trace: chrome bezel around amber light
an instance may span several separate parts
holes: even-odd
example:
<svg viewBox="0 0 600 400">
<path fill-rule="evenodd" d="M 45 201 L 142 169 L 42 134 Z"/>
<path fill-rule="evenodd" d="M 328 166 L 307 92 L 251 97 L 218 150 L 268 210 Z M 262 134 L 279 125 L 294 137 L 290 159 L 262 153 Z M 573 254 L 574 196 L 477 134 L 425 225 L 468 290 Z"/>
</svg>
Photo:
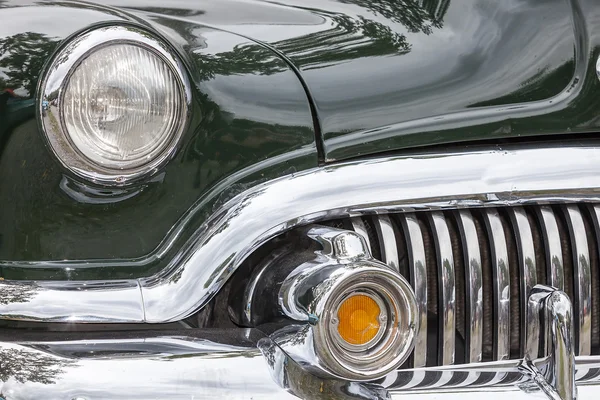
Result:
<svg viewBox="0 0 600 400">
<path fill-rule="evenodd" d="M 191 89 L 188 77 L 182 62 L 172 49 L 163 41 L 141 28 L 127 25 L 113 25 L 92 29 L 72 38 L 56 53 L 44 72 L 38 91 L 38 105 L 39 119 L 44 137 L 50 149 L 62 166 L 77 176 L 91 182 L 106 185 L 123 185 L 152 175 L 172 158 L 188 123 L 191 100 Z M 178 83 L 179 89 L 177 95 L 182 106 L 177 115 L 177 126 L 161 152 L 155 157 L 143 164 L 130 169 L 111 168 L 88 159 L 74 145 L 62 120 L 61 109 L 65 89 L 73 72 L 89 55 L 101 48 L 115 44 L 129 44 L 138 46 L 160 58 L 172 72 Z"/>
<path fill-rule="evenodd" d="M 294 332 L 291 340 L 285 329 L 270 336 L 295 358 L 309 363 L 316 374 L 327 375 L 350 380 L 372 380 L 383 376 L 401 365 L 408 357 L 414 346 L 414 341 L 419 329 L 418 308 L 413 290 L 410 285 L 401 275 L 370 255 L 364 239 L 355 232 L 320 226 L 307 229 L 307 235 L 321 244 L 323 249 L 317 253 L 316 259 L 299 266 L 284 280 L 279 291 L 280 307 L 284 314 L 295 321 L 308 322 L 308 327 Z M 339 302 L 349 294 L 360 291 L 368 291 L 378 295 L 385 304 L 388 320 L 382 333 L 376 343 L 351 349 L 341 344 L 332 330 L 332 321 L 336 316 Z"/>
</svg>

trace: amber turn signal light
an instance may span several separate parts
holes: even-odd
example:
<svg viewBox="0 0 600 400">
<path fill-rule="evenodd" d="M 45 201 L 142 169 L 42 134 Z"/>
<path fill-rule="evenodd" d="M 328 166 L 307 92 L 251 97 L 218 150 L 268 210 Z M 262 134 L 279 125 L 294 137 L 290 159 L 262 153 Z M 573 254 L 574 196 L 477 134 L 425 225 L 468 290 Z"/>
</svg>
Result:
<svg viewBox="0 0 600 400">
<path fill-rule="evenodd" d="M 361 294 L 354 294 L 345 299 L 340 305 L 337 313 L 338 321 L 337 329 L 340 336 L 343 340 L 352 345 L 364 345 L 373 340 L 381 329 L 380 318 L 382 311 L 380 307 L 374 299 L 367 295 Z"/>
</svg>

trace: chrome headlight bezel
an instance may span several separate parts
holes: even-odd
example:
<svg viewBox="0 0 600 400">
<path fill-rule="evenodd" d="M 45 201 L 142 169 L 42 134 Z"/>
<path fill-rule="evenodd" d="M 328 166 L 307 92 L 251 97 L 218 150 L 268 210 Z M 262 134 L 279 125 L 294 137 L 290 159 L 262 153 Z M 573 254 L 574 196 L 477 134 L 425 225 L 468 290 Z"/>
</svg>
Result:
<svg viewBox="0 0 600 400">
<path fill-rule="evenodd" d="M 124 185 L 153 175 L 173 157 L 180 141 L 188 126 L 192 95 L 189 79 L 182 61 L 170 46 L 164 41 L 142 28 L 126 25 L 110 25 L 88 30 L 72 38 L 60 48 L 46 67 L 38 88 L 38 118 L 45 141 L 53 154 L 63 167 L 75 175 L 88 181 L 107 186 Z M 176 129 L 157 156 L 134 168 L 124 169 L 106 167 L 92 161 L 81 153 L 73 143 L 61 117 L 61 106 L 69 80 L 72 74 L 87 56 L 104 47 L 116 44 L 128 44 L 140 47 L 158 57 L 169 69 L 175 78 L 179 87 L 177 95 L 182 106 L 177 113 Z"/>
</svg>

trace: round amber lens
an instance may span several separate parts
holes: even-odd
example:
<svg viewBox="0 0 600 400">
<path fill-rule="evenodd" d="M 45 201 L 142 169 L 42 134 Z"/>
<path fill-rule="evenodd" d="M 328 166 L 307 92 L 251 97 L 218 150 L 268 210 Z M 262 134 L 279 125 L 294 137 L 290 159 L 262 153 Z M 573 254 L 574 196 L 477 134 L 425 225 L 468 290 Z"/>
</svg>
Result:
<svg viewBox="0 0 600 400">
<path fill-rule="evenodd" d="M 380 328 L 379 317 L 381 310 L 376 301 L 370 297 L 365 295 L 352 295 L 342 302 L 338 310 L 338 332 L 342 339 L 348 343 L 354 345 L 362 345 L 367 343 L 373 339 L 377 334 Z"/>
</svg>

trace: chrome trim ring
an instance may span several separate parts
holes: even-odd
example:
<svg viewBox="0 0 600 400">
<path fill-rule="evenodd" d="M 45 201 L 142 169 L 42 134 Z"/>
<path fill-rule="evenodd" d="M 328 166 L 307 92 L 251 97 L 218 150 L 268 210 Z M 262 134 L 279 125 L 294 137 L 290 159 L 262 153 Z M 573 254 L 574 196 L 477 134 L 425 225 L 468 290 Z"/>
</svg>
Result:
<svg viewBox="0 0 600 400">
<path fill-rule="evenodd" d="M 320 320 L 322 324 L 315 324 L 315 345 L 317 353 L 321 358 L 330 360 L 329 365 L 336 375 L 355 379 L 373 379 L 384 375 L 396 368 L 409 356 L 414 346 L 414 338 L 417 331 L 417 308 L 413 293 L 409 286 L 400 276 L 382 269 L 364 265 L 355 265 L 332 288 L 330 297 L 324 300 L 324 306 L 316 308 L 323 309 L 323 314 Z M 331 321 L 335 315 L 337 301 L 347 293 L 360 290 L 371 290 L 376 292 L 387 304 L 388 321 L 374 346 L 367 347 L 363 350 L 347 349 L 337 340 L 335 335 L 331 335 Z"/>
<path fill-rule="evenodd" d="M 402 364 L 413 350 L 415 338 L 419 330 L 418 307 L 414 293 L 406 280 L 388 266 L 372 258 L 368 252 L 365 241 L 358 233 L 324 226 L 308 227 L 306 235 L 321 244 L 323 250 L 315 252 L 315 259 L 298 266 L 284 279 L 279 290 L 279 305 L 284 315 L 298 323 L 307 323 L 296 331 L 290 331 L 287 326 L 269 336 L 290 356 L 320 376 L 336 377 L 347 380 L 371 380 L 384 376 Z M 378 296 L 387 310 L 387 320 L 380 337 L 361 348 L 354 346 L 350 349 L 340 344 L 335 323 L 339 303 L 351 293 L 360 291 Z"/>
<path fill-rule="evenodd" d="M 132 26 L 106 26 L 85 32 L 73 38 L 56 53 L 44 72 L 38 91 L 39 95 L 37 107 L 43 135 L 52 152 L 62 166 L 77 176 L 99 184 L 110 185 L 123 185 L 153 174 L 173 157 L 181 137 L 187 126 L 191 97 L 191 88 L 185 68 L 177 55 L 168 45 L 143 29 Z M 102 166 L 90 160 L 81 153 L 72 142 L 60 116 L 65 89 L 72 74 L 85 58 L 102 47 L 122 43 L 138 46 L 158 56 L 171 71 L 179 84 L 178 95 L 183 105 L 175 122 L 179 125 L 161 153 L 153 159 L 144 164 L 128 170 L 115 169 Z"/>
</svg>

